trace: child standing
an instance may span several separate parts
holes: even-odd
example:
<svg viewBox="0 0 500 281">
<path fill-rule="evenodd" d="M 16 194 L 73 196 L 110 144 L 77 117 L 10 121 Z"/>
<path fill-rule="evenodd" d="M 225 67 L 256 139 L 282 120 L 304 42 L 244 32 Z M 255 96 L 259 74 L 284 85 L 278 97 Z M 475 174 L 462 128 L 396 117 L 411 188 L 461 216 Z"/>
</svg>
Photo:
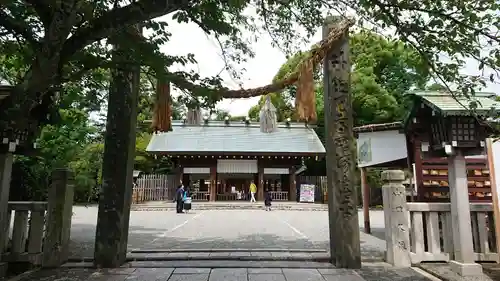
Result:
<svg viewBox="0 0 500 281">
<path fill-rule="evenodd" d="M 265 192 L 265 200 L 264 200 L 266 211 L 271 211 L 271 202 L 272 200 L 271 195 L 269 191 L 269 190 L 268 188 Z"/>
</svg>

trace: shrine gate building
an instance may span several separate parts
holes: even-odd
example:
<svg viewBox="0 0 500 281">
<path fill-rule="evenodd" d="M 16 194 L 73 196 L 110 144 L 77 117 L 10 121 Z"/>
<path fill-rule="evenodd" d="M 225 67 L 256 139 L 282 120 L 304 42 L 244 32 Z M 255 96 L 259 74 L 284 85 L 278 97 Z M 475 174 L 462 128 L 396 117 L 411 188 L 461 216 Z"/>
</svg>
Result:
<svg viewBox="0 0 500 281">
<path fill-rule="evenodd" d="M 258 123 L 252 123 L 248 120 L 244 121 L 219 121 L 205 120 L 198 125 L 190 125 L 184 120 L 180 121 L 172 120 L 172 131 L 153 134 L 146 151 L 158 155 L 164 155 L 170 157 L 175 167 L 176 185 L 182 180 L 184 184 L 189 186 L 194 200 L 205 200 L 209 201 L 224 200 L 249 200 L 249 187 L 252 180 L 257 186 L 257 200 L 263 200 L 264 189 L 270 190 L 272 198 L 277 201 L 297 201 L 296 170 L 301 167 L 304 159 L 311 158 L 319 159 L 325 156 L 325 148 L 312 127 L 301 123 L 284 122 L 278 124 L 277 128 L 271 133 L 262 132 Z"/>
</svg>

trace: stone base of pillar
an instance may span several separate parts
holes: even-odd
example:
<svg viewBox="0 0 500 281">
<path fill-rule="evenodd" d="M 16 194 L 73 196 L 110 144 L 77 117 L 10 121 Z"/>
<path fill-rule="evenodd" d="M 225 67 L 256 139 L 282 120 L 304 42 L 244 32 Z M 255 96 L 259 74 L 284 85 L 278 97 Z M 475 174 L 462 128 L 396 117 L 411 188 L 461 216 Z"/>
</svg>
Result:
<svg viewBox="0 0 500 281">
<path fill-rule="evenodd" d="M 8 263 L 6 262 L 0 262 L 0 279 L 6 276 L 7 274 Z"/>
<path fill-rule="evenodd" d="M 480 276 L 483 274 L 482 267 L 480 264 L 474 263 L 463 263 L 456 261 L 450 261 L 449 264 L 451 268 L 452 271 L 458 274 L 463 277 L 476 276 Z"/>
</svg>

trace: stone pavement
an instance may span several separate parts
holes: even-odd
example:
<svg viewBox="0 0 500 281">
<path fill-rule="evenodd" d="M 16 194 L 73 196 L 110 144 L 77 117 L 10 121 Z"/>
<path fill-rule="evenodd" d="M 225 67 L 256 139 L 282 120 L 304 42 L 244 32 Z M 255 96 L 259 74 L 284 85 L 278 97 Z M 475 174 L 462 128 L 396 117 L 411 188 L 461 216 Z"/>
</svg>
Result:
<svg viewBox="0 0 500 281">
<path fill-rule="evenodd" d="M 236 281 L 431 281 L 436 279 L 422 275 L 412 268 L 398 269 L 392 268 L 384 264 L 364 264 L 363 268 L 358 270 L 335 269 L 330 266 L 325 266 L 321 268 L 260 267 L 242 267 L 238 268 L 228 267 L 207 268 L 201 267 L 162 267 L 169 264 L 158 264 L 150 264 L 156 267 L 145 267 L 138 264 L 127 264 L 123 268 L 98 270 L 89 268 L 70 267 L 48 270 L 41 270 L 17 279 L 16 281 L 120 281 Z M 219 266 L 224 266 L 224 263 L 219 262 Z M 265 266 L 264 263 L 258 266 Z"/>
<path fill-rule="evenodd" d="M 280 211 L 266 212 L 262 210 L 200 210 L 194 209 L 192 213 L 186 214 L 177 214 L 173 211 L 154 212 L 142 211 L 131 212 L 128 248 L 131 252 L 135 250 L 188 250 L 211 249 L 231 251 L 235 249 L 262 249 L 267 252 L 277 249 L 284 251 L 294 249 L 304 249 L 325 250 L 329 249 L 328 212 L 324 211 Z M 71 240 L 71 256 L 76 260 L 80 260 L 93 257 L 95 226 L 97 219 L 97 207 L 79 207 L 74 207 L 74 215 L 72 219 Z M 373 235 L 369 235 L 361 232 L 361 247 L 365 260 L 378 260 L 382 259 L 385 248 L 383 237 L 384 224 L 383 213 L 378 211 L 373 211 L 371 215 Z M 360 226 L 363 226 L 363 219 L 360 215 Z"/>
</svg>

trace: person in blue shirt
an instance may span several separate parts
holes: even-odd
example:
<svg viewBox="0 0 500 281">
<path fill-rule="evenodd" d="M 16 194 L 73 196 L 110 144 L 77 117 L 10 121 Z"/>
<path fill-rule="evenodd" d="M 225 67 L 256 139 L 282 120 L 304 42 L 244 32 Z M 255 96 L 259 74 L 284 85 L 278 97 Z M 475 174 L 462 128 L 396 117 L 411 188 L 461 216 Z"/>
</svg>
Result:
<svg viewBox="0 0 500 281">
<path fill-rule="evenodd" d="M 183 198 L 183 208 L 186 213 L 191 209 L 191 201 L 192 203 L 191 197 L 190 190 L 188 186 L 186 186 L 184 191 Z"/>
</svg>

